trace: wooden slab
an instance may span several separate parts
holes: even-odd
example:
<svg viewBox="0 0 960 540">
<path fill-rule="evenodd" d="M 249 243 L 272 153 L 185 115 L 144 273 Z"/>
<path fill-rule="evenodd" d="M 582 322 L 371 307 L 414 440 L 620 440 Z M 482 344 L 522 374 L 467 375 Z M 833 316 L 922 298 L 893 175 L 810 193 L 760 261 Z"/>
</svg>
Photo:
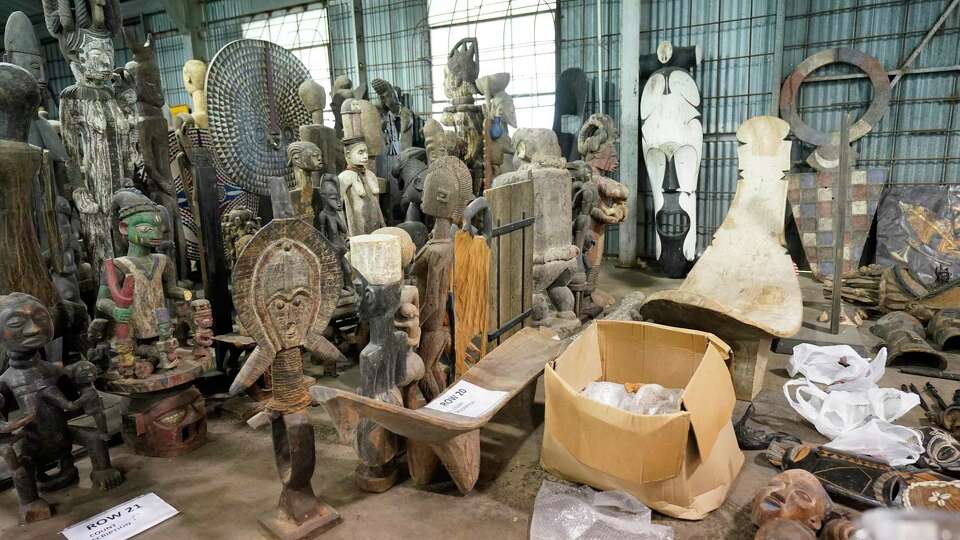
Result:
<svg viewBox="0 0 960 540">
<path fill-rule="evenodd" d="M 333 418 L 339 429 L 362 416 L 373 419 L 392 432 L 408 438 L 429 443 L 440 443 L 462 434 L 482 427 L 507 403 L 542 372 L 546 363 L 556 358 L 565 347 L 567 342 L 550 337 L 533 328 L 525 328 L 514 334 L 464 375 L 463 380 L 486 389 L 508 392 L 502 401 L 485 414 L 475 418 L 446 413 L 422 407 L 414 410 L 363 397 L 353 393 L 322 386 L 312 386 L 310 391 L 315 403 L 323 405 Z"/>
<path fill-rule="evenodd" d="M 107 387 L 108 391 L 123 394 L 140 394 L 166 390 L 193 381 L 202 373 L 203 369 L 200 364 L 187 360 L 181 360 L 176 368 L 166 371 L 157 372 L 144 379 L 120 379 L 108 382 Z"/>
<path fill-rule="evenodd" d="M 489 314 L 488 331 L 495 331 L 532 307 L 533 273 L 533 226 L 527 226 L 493 237 L 491 244 L 491 262 L 489 276 Z M 499 228 L 534 217 L 534 193 L 532 180 L 485 190 L 484 196 L 488 201 L 493 218 L 493 227 L 495 231 Z M 524 325 L 517 325 L 489 344 L 490 349 L 495 347 L 519 330 Z"/>
</svg>

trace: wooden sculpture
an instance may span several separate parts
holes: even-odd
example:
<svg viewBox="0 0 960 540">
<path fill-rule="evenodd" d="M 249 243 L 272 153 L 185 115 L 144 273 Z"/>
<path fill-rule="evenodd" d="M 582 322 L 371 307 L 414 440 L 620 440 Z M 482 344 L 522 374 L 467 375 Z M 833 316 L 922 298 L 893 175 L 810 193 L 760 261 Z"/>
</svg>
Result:
<svg viewBox="0 0 960 540">
<path fill-rule="evenodd" d="M 757 364 L 758 340 L 791 336 L 800 330 L 802 319 L 802 302 L 799 284 L 791 260 L 782 243 L 787 184 L 782 177 L 789 166 L 791 142 L 783 140 L 790 131 L 786 122 L 773 117 L 762 116 L 749 119 L 738 128 L 737 137 L 744 144 L 737 150 L 742 178 L 728 214 L 715 235 L 711 246 L 706 250 L 679 289 L 657 292 L 650 296 L 641 308 L 643 317 L 664 324 L 675 324 L 714 333 L 734 348 L 734 383 L 738 399 L 752 399 L 762 381 L 764 366 Z"/>
<path fill-rule="evenodd" d="M 348 168 L 339 174 L 340 191 L 350 237 L 370 233 L 385 225 L 378 198 L 381 190 L 377 176 L 368 169 L 369 156 L 367 144 L 362 136 L 362 129 L 351 120 L 344 123 L 345 135 L 344 143 Z M 359 101 L 350 99 L 344 102 L 343 113 L 348 118 L 354 116 L 359 117 L 360 112 L 352 107 Z"/>
<path fill-rule="evenodd" d="M 52 512 L 48 504 L 37 495 L 37 488 L 48 491 L 64 488 L 77 482 L 78 474 L 72 452 L 73 435 L 67 424 L 66 412 L 91 407 L 90 398 L 82 395 L 78 401 L 68 401 L 57 385 L 66 374 L 63 368 L 40 359 L 40 351 L 53 337 L 53 324 L 50 314 L 37 298 L 19 292 L 0 296 L 0 347 L 8 356 L 9 366 L 0 377 L 0 395 L 13 395 L 18 408 L 24 413 L 24 420 L 12 426 L 7 424 L 0 426 L 0 433 L 22 427 L 24 436 L 10 446 L 5 447 L 0 434 L 0 452 L 14 474 L 14 482 L 21 502 L 20 513 L 22 523 L 49 518 Z M 90 454 L 92 466 L 91 481 L 100 489 L 109 489 L 122 483 L 123 475 L 111 466 L 107 447 L 101 436 L 80 439 Z M 55 462 L 59 468 L 55 475 L 46 475 L 46 467 Z"/>
<path fill-rule="evenodd" d="M 319 189 L 319 196 L 321 208 L 316 214 L 314 225 L 321 234 L 331 245 L 339 261 L 343 278 L 343 290 L 340 296 L 353 295 L 351 280 L 351 270 L 346 258 L 346 243 L 349 231 L 341 213 L 342 209 L 342 202 L 340 196 L 338 177 L 330 174 L 325 174 L 321 181 Z"/>
<path fill-rule="evenodd" d="M 182 70 L 182 78 L 186 89 L 191 98 L 192 104 L 191 115 L 197 128 L 204 129 L 209 128 L 205 83 L 207 68 L 206 64 L 202 60 L 191 59 L 186 62 Z"/>
<path fill-rule="evenodd" d="M 315 144 L 305 141 L 297 141 L 290 144 L 287 148 L 289 166 L 293 167 L 296 188 L 290 192 L 295 214 L 309 223 L 313 223 L 314 217 L 313 201 L 314 175 L 323 169 L 324 160 L 320 150 Z"/>
<path fill-rule="evenodd" d="M 311 116 L 312 123 L 299 126 L 300 139 L 315 144 L 320 150 L 325 162 L 322 170 L 314 174 L 314 181 L 317 186 L 322 173 L 337 174 L 346 168 L 343 145 L 339 137 L 334 129 L 323 125 L 323 112 L 326 105 L 326 92 L 316 81 L 309 79 L 300 84 L 298 91 L 298 95 Z"/>
<path fill-rule="evenodd" d="M 192 292 L 177 286 L 175 268 L 167 255 L 152 252 L 162 241 L 162 211 L 160 207 L 137 190 L 131 188 L 116 192 L 113 205 L 117 210 L 120 234 L 128 241 L 127 256 L 105 260 L 96 306 L 100 315 L 114 321 L 114 336 L 121 375 L 138 378 L 146 378 L 157 369 L 171 369 L 177 365 L 157 360 L 159 356 L 151 342 L 159 335 L 157 309 L 166 309 L 166 298 L 187 301 L 192 299 Z"/>
<path fill-rule="evenodd" d="M 484 188 L 490 188 L 494 178 L 504 172 L 504 166 L 510 167 L 513 155 L 513 146 L 508 126 L 517 127 L 516 113 L 513 98 L 504 91 L 510 80 L 510 73 L 499 73 L 494 75 L 484 76 L 477 80 L 477 87 L 486 99 L 483 108 L 484 124 L 483 141 L 484 179 Z"/>
<path fill-rule="evenodd" d="M 114 76 L 114 56 L 113 37 L 121 31 L 121 16 L 118 0 L 65 0 L 58 2 L 43 2 L 46 27 L 52 36 L 58 39 L 61 50 L 77 81 L 60 93 L 60 110 L 61 132 L 67 150 L 69 177 L 75 181 L 68 195 L 79 211 L 85 243 L 93 269 L 100 268 L 104 260 L 114 255 L 110 220 L 111 198 L 116 190 L 129 186 L 138 158 L 134 142 L 137 129 L 133 118 L 121 105 L 120 98 L 110 79 Z M 136 103 L 136 94 L 131 88 L 132 103 Z"/>
<path fill-rule="evenodd" d="M 647 173 L 651 183 L 657 232 L 656 254 L 663 271 L 670 277 L 676 278 L 685 276 L 690 263 L 695 258 L 697 234 L 696 193 L 702 152 L 703 128 L 699 118 L 700 91 L 687 69 L 669 64 L 674 52 L 672 45 L 665 41 L 657 48 L 657 59 L 663 67 L 652 74 L 645 84 L 641 98 L 642 144 Z"/>
<path fill-rule="evenodd" d="M 575 300 L 569 285 L 576 270 L 579 251 L 571 242 L 572 203 L 570 193 L 572 183 L 554 133 L 546 129 L 521 128 L 514 135 L 516 171 L 503 174 L 494 180 L 494 187 L 532 180 L 535 194 L 534 255 L 533 283 L 534 299 L 533 318 L 534 324 L 548 326 L 559 332 L 570 332 L 579 327 L 579 320 L 574 312 Z"/>
<path fill-rule="evenodd" d="M 414 458 L 409 452 L 411 442 L 423 446 L 443 464 L 461 493 L 465 494 L 472 490 L 478 478 L 480 469 L 480 440 L 479 431 L 493 416 L 542 372 L 546 363 L 555 359 L 565 346 L 564 342 L 542 334 L 535 329 L 525 328 L 503 343 L 464 375 L 461 381 L 497 393 L 487 409 L 475 415 L 462 415 L 443 411 L 438 399 L 422 407 L 410 408 L 395 405 L 337 389 L 316 385 L 311 387 L 310 393 L 315 403 L 322 404 L 333 420 L 343 442 L 352 441 L 361 417 L 367 417 L 395 434 L 407 438 L 409 458 Z M 421 483 L 430 479 L 419 478 L 411 462 L 411 475 Z M 428 463 L 422 470 L 432 470 Z"/>
<path fill-rule="evenodd" d="M 193 360 L 198 363 L 207 371 L 213 369 L 215 365 L 215 358 L 212 349 L 214 332 L 212 328 L 214 322 L 212 314 L 212 309 L 209 301 L 204 299 L 198 299 L 191 302 L 191 308 L 194 330 L 193 341 L 194 339 L 193 356 Z"/>
<path fill-rule="evenodd" d="M 424 363 L 425 373 L 420 386 L 427 401 L 439 395 L 447 385 L 447 374 L 439 359 L 451 342 L 450 331 L 445 325 L 447 300 L 450 288 L 453 260 L 453 243 L 451 233 L 451 222 L 459 194 L 458 178 L 448 169 L 440 166 L 430 169 L 424 182 L 422 211 L 435 219 L 431 238 L 416 256 L 411 273 L 414 277 L 419 291 L 420 303 L 421 343 L 419 353 Z"/>
<path fill-rule="evenodd" d="M 252 238 L 234 267 L 234 300 L 239 320 L 257 344 L 231 386 L 230 394 L 236 394 L 251 386 L 269 367 L 273 392 L 263 411 L 251 419 L 252 425 L 270 422 L 278 469 L 283 486 L 277 509 L 260 516 L 259 523 L 273 536 L 283 539 L 298 539 L 320 532 L 340 522 L 340 516 L 334 509 L 318 500 L 310 482 L 315 468 L 314 430 L 305 409 L 312 403 L 304 380 L 301 347 L 324 356 L 338 353 L 322 335 L 336 306 L 342 280 L 336 256 L 313 226 L 294 216 L 286 187 L 279 178 L 275 180 L 273 203 L 274 218 Z"/>
<path fill-rule="evenodd" d="M 479 72 L 479 52 L 477 39 L 472 37 L 460 39 L 450 50 L 444 72 L 443 90 L 446 96 L 452 104 L 444 109 L 441 121 L 446 126 L 453 127 L 456 134 L 465 144 L 465 153 L 461 156 L 477 180 L 483 180 L 483 124 L 484 120 L 482 107 L 475 104 L 475 95 L 480 93 L 477 87 L 477 79 Z M 479 188 L 479 181 L 475 187 Z"/>
</svg>

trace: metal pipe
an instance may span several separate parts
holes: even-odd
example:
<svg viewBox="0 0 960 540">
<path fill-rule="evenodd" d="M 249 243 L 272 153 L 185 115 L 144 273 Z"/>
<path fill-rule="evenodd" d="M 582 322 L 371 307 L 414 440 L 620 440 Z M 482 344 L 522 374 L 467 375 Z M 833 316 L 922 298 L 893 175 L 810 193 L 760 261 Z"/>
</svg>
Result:
<svg viewBox="0 0 960 540">
<path fill-rule="evenodd" d="M 602 0 L 596 0 L 597 9 L 596 14 L 597 19 L 596 24 L 597 47 L 598 89 L 597 102 L 598 100 L 598 113 L 604 114 L 604 105 L 603 101 L 604 95 L 604 83 L 602 57 Z"/>
</svg>

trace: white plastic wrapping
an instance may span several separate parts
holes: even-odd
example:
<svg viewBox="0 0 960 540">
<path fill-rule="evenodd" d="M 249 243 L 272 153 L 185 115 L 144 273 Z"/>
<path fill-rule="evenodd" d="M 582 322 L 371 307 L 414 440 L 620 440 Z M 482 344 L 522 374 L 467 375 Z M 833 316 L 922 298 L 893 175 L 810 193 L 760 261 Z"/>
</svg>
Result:
<svg viewBox="0 0 960 540">
<path fill-rule="evenodd" d="M 887 422 L 894 422 L 919 403 L 919 396 L 911 392 L 905 392 L 892 388 L 882 388 L 874 387 L 868 390 L 855 392 L 839 391 L 825 392 L 809 381 L 801 378 L 788 381 L 784 386 L 784 394 L 791 407 L 816 427 L 821 434 L 832 439 L 839 435 L 864 425 L 870 420 L 875 418 Z"/>
<path fill-rule="evenodd" d="M 668 414 L 679 412 L 683 389 L 669 389 L 657 384 L 644 384 L 634 393 L 627 392 L 623 384 L 610 382 L 596 381 L 588 384 L 581 394 L 594 401 L 635 413 L 647 415 Z"/>
<path fill-rule="evenodd" d="M 893 466 L 901 466 L 915 463 L 924 451 L 921 435 L 916 430 L 874 419 L 861 426 L 841 434 L 824 446 L 839 451 L 866 456 L 886 462 Z"/>
<path fill-rule="evenodd" d="M 788 370 L 791 377 L 801 374 L 811 382 L 829 385 L 832 390 L 865 390 L 875 386 L 884 373 L 887 353 L 885 348 L 880 349 L 875 359 L 871 361 L 858 355 L 854 349 L 847 345 L 819 346 L 803 343 L 794 347 Z"/>
<path fill-rule="evenodd" d="M 651 523 L 652 511 L 633 496 L 621 491 L 610 491 L 598 492 L 587 486 L 580 486 L 551 481 L 544 479 L 536 498 L 530 529 L 530 540 L 576 540 L 580 539 L 601 540 L 673 540 L 673 531 L 671 527 Z"/>
</svg>

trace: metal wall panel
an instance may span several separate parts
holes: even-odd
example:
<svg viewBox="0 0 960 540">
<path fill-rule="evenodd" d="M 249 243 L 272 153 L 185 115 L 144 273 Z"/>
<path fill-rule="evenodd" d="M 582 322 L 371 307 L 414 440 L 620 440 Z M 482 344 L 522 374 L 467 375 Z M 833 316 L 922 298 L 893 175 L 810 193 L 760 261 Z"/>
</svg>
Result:
<svg viewBox="0 0 960 540">
<path fill-rule="evenodd" d="M 430 114 L 432 89 L 429 34 L 427 20 L 428 0 L 364 0 L 363 5 L 363 19 L 368 82 L 376 78 L 383 78 L 401 89 L 406 105 L 414 112 L 424 117 Z M 371 101 L 377 99 L 371 86 Z"/>
</svg>

